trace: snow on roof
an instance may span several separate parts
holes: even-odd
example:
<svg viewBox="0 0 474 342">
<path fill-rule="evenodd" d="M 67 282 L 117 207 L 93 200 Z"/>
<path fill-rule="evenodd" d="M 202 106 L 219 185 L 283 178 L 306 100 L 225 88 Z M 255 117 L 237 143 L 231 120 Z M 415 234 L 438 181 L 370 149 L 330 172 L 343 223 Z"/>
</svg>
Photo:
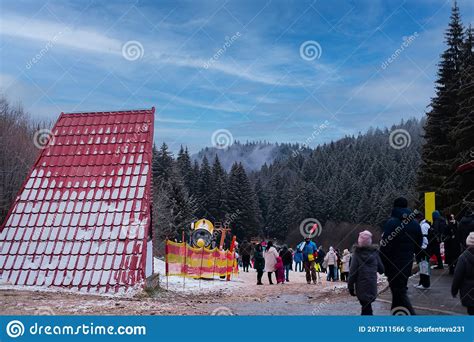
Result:
<svg viewBox="0 0 474 342">
<path fill-rule="evenodd" d="M 42 151 L 13 204 L 1 229 L 0 238 L 0 282 L 4 284 L 49 287 L 58 287 L 90 293 L 124 293 L 131 287 L 143 282 L 145 277 L 146 247 L 150 233 L 151 173 L 154 109 L 147 110 L 108 112 L 61 114 L 52 131 L 53 137 Z"/>
</svg>

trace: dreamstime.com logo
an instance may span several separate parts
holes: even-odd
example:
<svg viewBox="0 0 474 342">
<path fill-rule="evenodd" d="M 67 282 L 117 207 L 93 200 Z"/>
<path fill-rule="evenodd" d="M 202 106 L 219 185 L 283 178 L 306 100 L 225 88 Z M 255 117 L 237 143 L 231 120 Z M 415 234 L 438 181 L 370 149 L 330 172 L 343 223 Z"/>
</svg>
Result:
<svg viewBox="0 0 474 342">
<path fill-rule="evenodd" d="M 16 338 L 23 335 L 25 331 L 25 327 L 24 327 L 23 323 L 17 320 L 13 320 L 8 323 L 6 327 L 6 332 L 8 336 L 12 338 Z"/>
<path fill-rule="evenodd" d="M 300 233 L 304 238 L 310 238 L 310 239 L 320 235 L 322 232 L 322 227 L 321 222 L 314 218 L 307 218 L 301 222 L 299 227 Z"/>
<path fill-rule="evenodd" d="M 138 60 L 142 58 L 144 54 L 144 48 L 142 44 L 138 41 L 134 40 L 130 40 L 132 41 L 127 41 L 122 47 L 122 55 L 126 60 L 130 61 L 134 61 Z"/>
<path fill-rule="evenodd" d="M 34 133 L 33 140 L 34 145 L 39 149 L 45 149 L 49 146 L 54 144 L 54 139 L 55 137 L 53 133 L 50 129 L 39 129 Z"/>
<path fill-rule="evenodd" d="M 300 57 L 305 60 L 308 61 L 312 61 L 321 57 L 322 53 L 322 48 L 320 44 L 316 41 L 312 40 L 310 40 L 303 42 L 300 46 Z"/>
<path fill-rule="evenodd" d="M 397 149 L 402 149 L 410 146 L 411 142 L 411 136 L 409 132 L 407 130 L 403 129 L 395 129 L 390 133 L 389 138 L 389 143 L 392 148 Z"/>
<path fill-rule="evenodd" d="M 211 314 L 213 316 L 233 316 L 233 313 L 229 308 L 225 307 L 219 307 L 215 309 L 214 309 Z"/>
<path fill-rule="evenodd" d="M 80 335 L 91 336 L 98 335 L 123 335 L 127 336 L 142 335 L 146 335 L 146 326 L 114 326 L 94 325 L 94 323 L 70 325 L 41 325 L 36 322 L 26 329 L 24 324 L 18 320 L 11 320 L 6 326 L 6 334 L 12 338 L 17 338 L 24 335 L 26 333 L 30 335 L 51 335 L 55 336 Z"/>
<path fill-rule="evenodd" d="M 225 149 L 230 146 L 234 143 L 234 139 L 232 134 L 229 130 L 225 129 L 219 129 L 215 131 L 214 131 L 211 138 L 212 145 L 218 149 Z"/>
</svg>

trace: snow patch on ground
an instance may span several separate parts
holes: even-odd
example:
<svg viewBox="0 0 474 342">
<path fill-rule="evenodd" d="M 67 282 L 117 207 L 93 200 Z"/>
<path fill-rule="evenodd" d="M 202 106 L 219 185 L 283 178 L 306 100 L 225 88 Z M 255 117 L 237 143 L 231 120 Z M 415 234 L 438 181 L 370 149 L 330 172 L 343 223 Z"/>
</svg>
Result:
<svg viewBox="0 0 474 342">
<path fill-rule="evenodd" d="M 50 287 L 35 286 L 19 285 L 14 285 L 7 283 L 0 283 L 0 290 L 8 290 L 25 291 L 38 292 L 61 293 L 72 294 L 76 295 L 95 296 L 115 298 L 131 298 L 143 291 L 143 284 L 136 284 L 135 286 L 128 288 L 125 292 L 121 292 L 115 293 L 114 292 L 108 293 L 84 292 L 72 289 L 66 289 L 68 288 L 50 286 Z"/>
<path fill-rule="evenodd" d="M 75 290 L 57 287 L 50 287 L 32 286 L 20 285 L 0 284 L 0 290 L 9 290 L 26 291 L 39 292 L 60 293 L 64 293 L 78 295 L 92 296 L 111 297 L 131 298 L 143 290 L 143 286 L 139 285 L 129 289 L 123 293 L 100 293 L 86 292 L 82 292 Z"/>
<path fill-rule="evenodd" d="M 238 278 L 238 276 L 232 276 L 230 281 L 223 280 L 218 278 L 210 280 L 208 279 L 199 279 L 187 278 L 176 276 L 170 276 L 166 277 L 165 272 L 165 262 L 158 258 L 154 258 L 154 272 L 159 274 L 160 282 L 161 287 L 170 291 L 185 293 L 206 293 L 211 292 L 226 291 L 242 287 L 244 286 L 244 281 Z"/>
</svg>

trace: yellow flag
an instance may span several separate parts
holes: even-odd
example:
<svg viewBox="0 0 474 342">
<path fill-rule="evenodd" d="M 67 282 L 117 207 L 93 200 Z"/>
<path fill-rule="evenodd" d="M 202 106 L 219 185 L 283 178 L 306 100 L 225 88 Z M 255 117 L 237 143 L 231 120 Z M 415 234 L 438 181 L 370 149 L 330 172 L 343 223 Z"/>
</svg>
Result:
<svg viewBox="0 0 474 342">
<path fill-rule="evenodd" d="M 434 210 L 435 212 L 435 192 L 426 192 L 425 195 L 425 219 L 432 223 L 433 221 L 432 214 Z"/>
</svg>

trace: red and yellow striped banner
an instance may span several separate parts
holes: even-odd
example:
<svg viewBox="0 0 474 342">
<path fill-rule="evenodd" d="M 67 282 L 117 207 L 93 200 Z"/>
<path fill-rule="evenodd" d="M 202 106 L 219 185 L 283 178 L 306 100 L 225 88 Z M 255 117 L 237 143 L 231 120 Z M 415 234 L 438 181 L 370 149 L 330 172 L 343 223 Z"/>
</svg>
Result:
<svg viewBox="0 0 474 342">
<path fill-rule="evenodd" d="M 225 276 L 238 273 L 238 268 L 234 253 L 229 251 L 221 251 L 217 248 L 212 249 L 204 248 L 194 248 L 183 242 L 179 243 L 168 240 L 166 242 L 166 276 L 182 276 L 194 278 L 204 278 L 225 277 Z"/>
</svg>

